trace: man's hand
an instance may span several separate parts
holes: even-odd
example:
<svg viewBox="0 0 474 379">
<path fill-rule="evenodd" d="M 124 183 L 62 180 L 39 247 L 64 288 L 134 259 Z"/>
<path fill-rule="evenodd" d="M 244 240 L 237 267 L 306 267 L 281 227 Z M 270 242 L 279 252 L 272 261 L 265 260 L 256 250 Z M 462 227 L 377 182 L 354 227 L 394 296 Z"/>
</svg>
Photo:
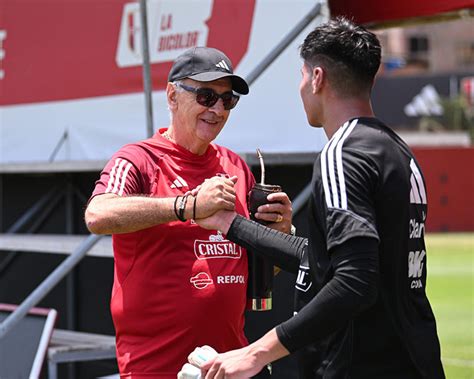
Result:
<svg viewBox="0 0 474 379">
<path fill-rule="evenodd" d="M 258 208 L 258 212 L 255 214 L 255 218 L 269 222 L 268 227 L 285 233 L 289 233 L 291 229 L 292 219 L 292 209 L 291 202 L 287 194 L 283 192 L 268 194 L 267 199 L 269 203 L 261 206 Z"/>
<path fill-rule="evenodd" d="M 258 362 L 256 355 L 251 353 L 249 346 L 243 348 L 220 354 L 214 359 L 205 363 L 201 367 L 202 377 L 206 379 L 220 378 L 231 379 L 248 379 L 260 372 L 264 366 L 263 364 Z"/>
<path fill-rule="evenodd" d="M 227 234 L 230 227 L 233 221 L 237 214 L 235 211 L 227 211 L 221 210 L 206 218 L 196 219 L 195 222 L 200 226 L 205 229 L 218 230 L 225 234 Z"/>
<path fill-rule="evenodd" d="M 272 329 L 262 337 L 250 345 L 240 349 L 234 350 L 218 355 L 215 359 L 206 362 L 201 366 L 202 376 L 206 379 L 247 379 L 257 374 L 269 363 L 279 359 L 289 354 L 288 350 L 279 342 L 275 329 Z"/>
<path fill-rule="evenodd" d="M 235 203 L 236 197 L 234 185 L 237 181 L 237 176 L 227 178 L 215 176 L 209 179 L 207 179 L 195 190 L 190 192 L 196 196 L 195 219 L 207 218 L 219 210 L 226 210 L 231 211 L 235 209 Z"/>
</svg>

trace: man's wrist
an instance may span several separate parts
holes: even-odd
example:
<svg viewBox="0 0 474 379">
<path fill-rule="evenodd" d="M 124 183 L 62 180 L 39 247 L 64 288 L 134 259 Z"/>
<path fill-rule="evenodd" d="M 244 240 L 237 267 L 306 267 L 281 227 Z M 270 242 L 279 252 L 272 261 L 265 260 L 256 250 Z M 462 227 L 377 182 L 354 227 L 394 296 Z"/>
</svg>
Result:
<svg viewBox="0 0 474 379">
<path fill-rule="evenodd" d="M 223 215 L 220 220 L 220 224 L 218 230 L 224 234 L 227 234 L 234 220 L 237 216 L 237 215 L 236 211 L 228 212 L 227 211 L 223 213 Z"/>
<path fill-rule="evenodd" d="M 289 354 L 288 350 L 282 345 L 277 336 L 275 328 L 271 330 L 258 340 L 248 346 L 249 352 L 256 360 L 258 365 L 262 367 L 285 356 Z"/>
<path fill-rule="evenodd" d="M 187 200 L 185 209 L 184 214 L 185 219 L 187 220 L 194 219 L 195 217 L 195 210 L 196 206 L 195 203 L 196 199 L 194 196 L 190 195 L 188 195 L 188 199 Z"/>
</svg>

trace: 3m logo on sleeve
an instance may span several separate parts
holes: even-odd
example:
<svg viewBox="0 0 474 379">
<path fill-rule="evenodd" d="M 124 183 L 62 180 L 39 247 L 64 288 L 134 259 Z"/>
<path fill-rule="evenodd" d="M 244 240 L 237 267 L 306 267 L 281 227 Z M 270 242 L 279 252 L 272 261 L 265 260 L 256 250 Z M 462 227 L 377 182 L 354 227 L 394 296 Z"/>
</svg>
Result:
<svg viewBox="0 0 474 379">
<path fill-rule="evenodd" d="M 422 288 L 423 286 L 421 279 L 423 272 L 424 263 L 424 259 L 427 253 L 424 250 L 420 251 L 410 251 L 408 257 L 408 278 L 414 278 L 411 283 L 410 286 L 411 289 L 418 288 Z"/>
<path fill-rule="evenodd" d="M 419 204 L 427 204 L 427 200 L 425 188 L 421 174 L 418 168 L 413 159 L 411 159 L 410 163 L 410 167 L 412 171 L 410 178 L 411 185 L 410 198 L 410 203 Z"/>
</svg>

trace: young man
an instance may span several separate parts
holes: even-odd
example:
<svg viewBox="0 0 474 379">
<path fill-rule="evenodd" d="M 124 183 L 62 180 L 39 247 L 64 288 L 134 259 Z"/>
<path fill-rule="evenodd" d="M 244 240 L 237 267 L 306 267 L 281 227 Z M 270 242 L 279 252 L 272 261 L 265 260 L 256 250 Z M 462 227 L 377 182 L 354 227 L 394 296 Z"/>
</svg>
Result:
<svg viewBox="0 0 474 379">
<path fill-rule="evenodd" d="M 248 271 L 246 251 L 225 238 L 220 232 L 203 230 L 193 221 L 212 214 L 220 209 L 234 210 L 241 215 L 248 216 L 246 198 L 255 181 L 249 168 L 239 156 L 225 148 L 212 143 L 224 126 L 239 97 L 236 93 L 245 94 L 249 92 L 247 83 L 240 77 L 233 74 L 231 62 L 225 54 L 212 48 L 196 47 L 187 51 L 176 59 L 169 74 L 166 92 L 171 116 L 170 127 L 159 130 L 151 139 L 124 146 L 112 158 L 101 173 L 85 214 L 87 226 L 92 233 L 113 235 L 115 274 L 111 306 L 117 341 L 117 358 L 122 378 L 175 378 L 194 346 L 209 343 L 221 352 L 248 345 L 243 331 Z M 291 226 L 291 204 L 286 194 L 280 192 L 264 217 L 278 230 L 288 232 Z M 195 197 L 189 192 L 199 186 L 201 190 Z"/>
<path fill-rule="evenodd" d="M 303 378 L 318 378 L 385 379 L 444 378 L 435 319 L 425 292 L 426 282 L 426 251 L 423 234 L 427 211 L 426 190 L 421 170 L 408 146 L 389 128 L 375 118 L 371 107 L 370 92 L 381 60 L 381 47 L 375 35 L 341 17 L 319 26 L 307 36 L 301 48 L 303 63 L 300 93 L 309 124 L 315 127 L 323 127 L 329 140 L 315 162 L 309 210 L 310 237 L 308 246 L 305 239 L 289 236 L 267 229 L 232 212 L 222 211 L 198 223 L 204 227 L 218 228 L 231 240 L 266 255 L 285 268 L 295 269 L 303 258 L 308 262 L 300 266 L 296 288 L 301 291 L 313 291 L 312 296 L 294 317 L 279 325 L 250 346 L 222 354 L 202 367 L 206 378 L 248 378 L 270 362 L 297 351 L 301 353 Z"/>
</svg>

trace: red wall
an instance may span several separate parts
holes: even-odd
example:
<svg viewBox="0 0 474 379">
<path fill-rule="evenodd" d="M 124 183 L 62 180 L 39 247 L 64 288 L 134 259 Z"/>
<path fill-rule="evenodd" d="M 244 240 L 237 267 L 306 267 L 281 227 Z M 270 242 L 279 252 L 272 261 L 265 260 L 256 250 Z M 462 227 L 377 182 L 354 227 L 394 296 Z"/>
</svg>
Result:
<svg viewBox="0 0 474 379">
<path fill-rule="evenodd" d="M 427 185 L 428 199 L 428 217 L 426 225 L 427 231 L 435 232 L 440 231 L 474 231 L 474 148 L 456 148 L 412 148 L 423 171 Z"/>
</svg>

